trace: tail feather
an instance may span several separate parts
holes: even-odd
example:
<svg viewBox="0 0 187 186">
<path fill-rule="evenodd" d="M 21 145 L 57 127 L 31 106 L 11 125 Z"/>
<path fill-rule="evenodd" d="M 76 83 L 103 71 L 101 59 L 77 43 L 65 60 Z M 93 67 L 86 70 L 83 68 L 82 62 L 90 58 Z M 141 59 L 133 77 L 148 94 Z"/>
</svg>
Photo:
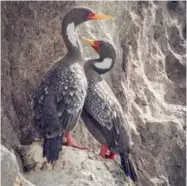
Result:
<svg viewBox="0 0 187 186">
<path fill-rule="evenodd" d="M 52 163 L 58 159 L 59 157 L 59 152 L 61 151 L 62 141 L 62 137 L 60 136 L 58 136 L 54 138 L 46 138 L 44 139 L 43 148 L 43 157 L 46 157 L 48 162 L 51 163 Z"/>
<path fill-rule="evenodd" d="M 120 153 L 121 162 L 122 168 L 126 175 L 126 176 L 130 177 L 135 183 L 137 180 L 137 175 L 134 168 L 132 163 L 130 159 L 129 160 L 128 156 L 123 153 Z"/>
<path fill-rule="evenodd" d="M 129 160 L 130 171 L 131 173 L 131 178 L 133 181 L 137 181 L 137 176 L 131 161 Z"/>
</svg>

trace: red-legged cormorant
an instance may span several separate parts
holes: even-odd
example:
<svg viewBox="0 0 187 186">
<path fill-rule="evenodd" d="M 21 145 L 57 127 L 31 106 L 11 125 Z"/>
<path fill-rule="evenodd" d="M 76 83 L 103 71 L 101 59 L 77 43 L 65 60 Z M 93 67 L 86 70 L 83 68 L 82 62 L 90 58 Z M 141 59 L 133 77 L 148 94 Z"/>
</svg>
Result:
<svg viewBox="0 0 187 186">
<path fill-rule="evenodd" d="M 65 134 L 66 140 L 66 144 L 71 146 L 78 147 L 78 146 L 72 144 L 69 133 L 74 127 L 80 115 L 86 95 L 87 86 L 87 82 L 84 71 L 83 67 L 84 61 L 81 54 L 80 47 L 76 34 L 76 27 L 80 24 L 89 20 L 111 19 L 111 16 L 103 15 L 97 15 L 91 10 L 87 8 L 81 7 L 77 7 L 69 11 L 65 16 L 62 22 L 62 35 L 68 51 L 66 55 L 61 59 L 54 64 L 44 76 L 42 81 L 39 87 L 35 98 L 34 103 L 35 118 L 36 124 L 41 134 L 44 139 L 43 146 L 43 156 L 47 158 L 47 161 L 52 163 L 58 159 L 60 151 L 62 147 L 62 139 Z"/>
<path fill-rule="evenodd" d="M 88 82 L 88 88 L 83 110 L 81 116 L 90 133 L 102 144 L 100 155 L 107 158 L 113 159 L 116 153 L 120 155 L 122 167 L 126 175 L 130 177 L 133 181 L 137 181 L 137 176 L 132 163 L 129 156 L 130 150 L 130 138 L 129 133 L 130 127 L 127 122 L 124 115 L 122 108 L 119 102 L 116 98 L 114 94 L 107 83 L 100 75 L 103 74 L 111 70 L 115 62 L 116 58 L 116 51 L 114 45 L 106 41 L 95 41 L 82 38 L 84 42 L 85 42 L 93 47 L 99 55 L 99 59 L 91 59 L 86 62 L 84 66 L 86 75 Z M 107 152 L 108 148 L 110 150 L 108 155 Z"/>
</svg>

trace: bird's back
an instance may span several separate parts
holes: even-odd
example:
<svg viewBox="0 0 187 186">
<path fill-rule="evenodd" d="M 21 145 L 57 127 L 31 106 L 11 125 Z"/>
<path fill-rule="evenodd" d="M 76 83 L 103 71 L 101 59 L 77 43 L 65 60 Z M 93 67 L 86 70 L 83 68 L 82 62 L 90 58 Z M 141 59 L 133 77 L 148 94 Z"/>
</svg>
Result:
<svg viewBox="0 0 187 186">
<path fill-rule="evenodd" d="M 125 150 L 125 147 L 129 146 L 129 136 L 128 138 L 129 132 L 129 128 L 128 124 L 125 120 L 124 116 L 123 111 L 119 102 L 116 98 L 108 84 L 107 84 L 105 80 L 101 79 L 103 78 L 97 74 L 96 73 L 94 77 L 89 77 L 88 80 L 88 88 L 87 95 L 84 106 L 84 111 L 83 115 L 90 121 L 85 122 L 88 127 L 92 131 L 90 131 L 100 143 L 105 144 L 106 144 L 115 152 L 119 153 L 119 149 L 122 148 L 121 149 Z M 125 145 L 124 143 L 125 140 Z M 87 116 L 86 115 L 87 112 Z"/>
</svg>

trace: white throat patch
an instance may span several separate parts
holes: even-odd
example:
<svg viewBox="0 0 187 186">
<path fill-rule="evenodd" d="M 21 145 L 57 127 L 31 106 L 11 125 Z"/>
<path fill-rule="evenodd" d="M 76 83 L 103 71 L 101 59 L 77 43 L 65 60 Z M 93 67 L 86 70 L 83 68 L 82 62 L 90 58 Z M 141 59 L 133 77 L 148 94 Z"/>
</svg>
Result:
<svg viewBox="0 0 187 186">
<path fill-rule="evenodd" d="M 75 26 L 73 22 L 69 24 L 68 24 L 66 32 L 67 32 L 68 39 L 72 44 L 74 47 L 78 47 L 77 40 L 77 38 L 75 30 Z"/>
<path fill-rule="evenodd" d="M 110 58 L 103 58 L 105 59 L 101 62 L 95 62 L 94 64 L 96 68 L 104 70 L 105 69 L 109 69 L 112 65 L 112 59 Z"/>
</svg>

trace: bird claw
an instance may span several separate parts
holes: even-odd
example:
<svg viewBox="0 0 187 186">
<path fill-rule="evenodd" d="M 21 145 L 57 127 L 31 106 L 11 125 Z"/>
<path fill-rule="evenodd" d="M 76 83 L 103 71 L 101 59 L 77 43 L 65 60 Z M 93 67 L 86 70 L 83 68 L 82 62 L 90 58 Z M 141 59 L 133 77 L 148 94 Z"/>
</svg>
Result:
<svg viewBox="0 0 187 186">
<path fill-rule="evenodd" d="M 104 144 L 102 144 L 100 154 L 99 155 L 104 158 L 111 159 L 115 159 L 115 153 L 112 152 L 108 150 L 108 146 Z"/>
<path fill-rule="evenodd" d="M 104 158 L 106 158 L 106 155 L 108 150 L 108 146 L 104 144 L 102 144 L 101 147 L 100 154 L 99 155 Z"/>
<path fill-rule="evenodd" d="M 88 148 L 87 147 L 83 147 L 75 144 L 72 142 L 71 137 L 69 132 L 67 132 L 65 136 L 66 140 L 67 141 L 63 144 L 66 146 L 70 146 L 78 149 L 84 150 L 88 150 Z"/>
<path fill-rule="evenodd" d="M 111 152 L 110 153 L 105 155 L 105 158 L 114 160 L 116 155 L 115 153 Z"/>
<path fill-rule="evenodd" d="M 68 146 L 69 146 L 79 149 L 84 150 L 88 150 L 90 148 L 81 146 L 71 143 L 73 142 L 67 142 L 63 145 Z"/>
</svg>

